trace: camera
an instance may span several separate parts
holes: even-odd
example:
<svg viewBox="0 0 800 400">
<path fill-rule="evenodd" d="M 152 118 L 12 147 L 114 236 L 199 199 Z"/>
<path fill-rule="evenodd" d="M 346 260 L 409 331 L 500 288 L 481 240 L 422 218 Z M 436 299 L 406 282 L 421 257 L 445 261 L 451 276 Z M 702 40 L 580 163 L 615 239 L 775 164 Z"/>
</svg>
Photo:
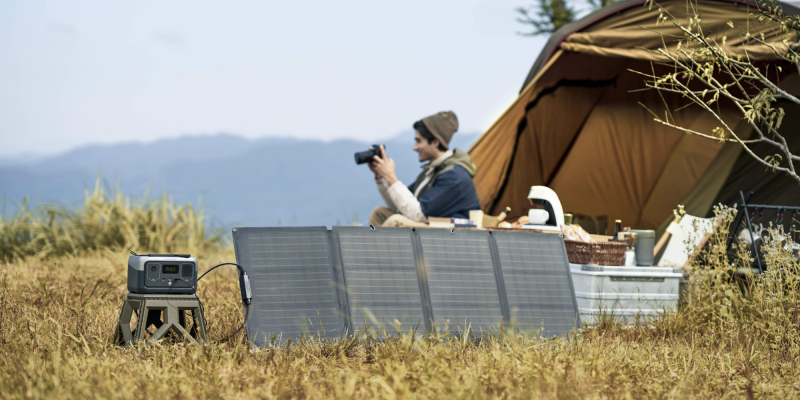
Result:
<svg viewBox="0 0 800 400">
<path fill-rule="evenodd" d="M 149 254 L 147 255 L 130 255 L 128 262 L 128 289 L 130 293 L 145 294 L 192 294 L 196 293 L 197 275 L 197 259 L 187 254 Z"/>
<path fill-rule="evenodd" d="M 376 156 L 382 158 L 380 150 L 380 144 L 373 144 L 371 150 L 364 151 L 355 153 L 355 160 L 357 165 L 367 163 L 373 161 L 373 157 Z M 384 150 L 386 147 L 384 144 Z"/>
</svg>

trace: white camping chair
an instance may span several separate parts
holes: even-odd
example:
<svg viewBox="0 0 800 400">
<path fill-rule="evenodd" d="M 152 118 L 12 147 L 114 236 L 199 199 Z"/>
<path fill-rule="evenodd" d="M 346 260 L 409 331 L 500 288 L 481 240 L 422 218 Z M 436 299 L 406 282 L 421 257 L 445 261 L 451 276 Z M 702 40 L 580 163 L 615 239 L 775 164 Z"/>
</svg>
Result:
<svg viewBox="0 0 800 400">
<path fill-rule="evenodd" d="M 704 245 L 712 231 L 712 224 L 711 219 L 700 218 L 689 215 L 684 215 L 679 221 L 675 221 L 671 223 L 664 235 L 670 234 L 669 240 L 658 263 L 658 267 L 683 267 L 689 259 L 689 254 L 690 250 Z"/>
</svg>

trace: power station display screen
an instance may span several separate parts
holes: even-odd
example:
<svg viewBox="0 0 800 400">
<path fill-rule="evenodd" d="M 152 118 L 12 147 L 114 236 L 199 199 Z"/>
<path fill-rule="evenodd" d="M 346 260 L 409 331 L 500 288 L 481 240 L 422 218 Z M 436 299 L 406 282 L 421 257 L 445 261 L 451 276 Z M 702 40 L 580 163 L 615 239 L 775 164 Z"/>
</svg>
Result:
<svg viewBox="0 0 800 400">
<path fill-rule="evenodd" d="M 174 264 L 164 264 L 162 268 L 162 272 L 165 274 L 178 274 L 179 270 L 179 266 Z"/>
</svg>

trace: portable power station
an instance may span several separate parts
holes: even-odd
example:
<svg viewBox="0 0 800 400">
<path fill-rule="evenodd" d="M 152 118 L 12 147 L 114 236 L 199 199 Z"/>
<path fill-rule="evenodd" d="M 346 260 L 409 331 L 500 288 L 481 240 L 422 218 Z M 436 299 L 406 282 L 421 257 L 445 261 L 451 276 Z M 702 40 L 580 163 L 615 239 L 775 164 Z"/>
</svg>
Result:
<svg viewBox="0 0 800 400">
<path fill-rule="evenodd" d="M 130 293 L 145 294 L 195 294 L 197 285 L 197 259 L 187 254 L 157 254 L 139 255 L 131 254 L 128 261 L 128 289 Z"/>
</svg>

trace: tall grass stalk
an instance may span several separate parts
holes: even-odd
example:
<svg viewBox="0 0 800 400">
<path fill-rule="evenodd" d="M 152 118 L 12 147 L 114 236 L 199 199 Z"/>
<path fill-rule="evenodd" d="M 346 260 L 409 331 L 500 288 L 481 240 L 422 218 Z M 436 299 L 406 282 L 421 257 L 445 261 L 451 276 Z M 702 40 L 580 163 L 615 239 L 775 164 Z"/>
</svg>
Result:
<svg viewBox="0 0 800 400">
<path fill-rule="evenodd" d="M 731 259 L 727 252 L 726 243 L 731 223 L 736 215 L 736 209 L 722 206 L 715 208 L 714 231 L 710 238 L 710 244 L 695 255 L 690 275 L 691 305 L 674 319 L 694 326 L 692 330 L 739 343 L 748 349 L 756 342 L 768 344 L 767 352 L 774 352 L 793 360 L 800 360 L 800 309 L 798 305 L 800 294 L 800 265 L 797 246 L 781 227 L 770 229 L 761 249 L 766 270 L 764 274 L 755 273 L 751 266 L 754 260 L 749 245 L 742 242 L 735 250 L 739 253 Z"/>
<path fill-rule="evenodd" d="M 117 189 L 112 196 L 108 196 L 98 181 L 93 191 L 87 192 L 82 207 L 78 209 L 53 205 L 43 205 L 32 208 L 27 197 L 13 216 L 0 218 L 0 260 L 13 260 L 28 257 L 47 258 L 89 254 L 100 251 L 129 251 L 163 253 L 184 252 L 197 254 L 201 252 L 214 251 L 224 244 L 224 233 L 218 229 L 211 229 L 208 225 L 208 220 L 201 210 L 197 210 L 190 204 L 181 205 L 173 202 L 166 193 L 156 200 L 144 200 L 133 202 Z"/>
</svg>

